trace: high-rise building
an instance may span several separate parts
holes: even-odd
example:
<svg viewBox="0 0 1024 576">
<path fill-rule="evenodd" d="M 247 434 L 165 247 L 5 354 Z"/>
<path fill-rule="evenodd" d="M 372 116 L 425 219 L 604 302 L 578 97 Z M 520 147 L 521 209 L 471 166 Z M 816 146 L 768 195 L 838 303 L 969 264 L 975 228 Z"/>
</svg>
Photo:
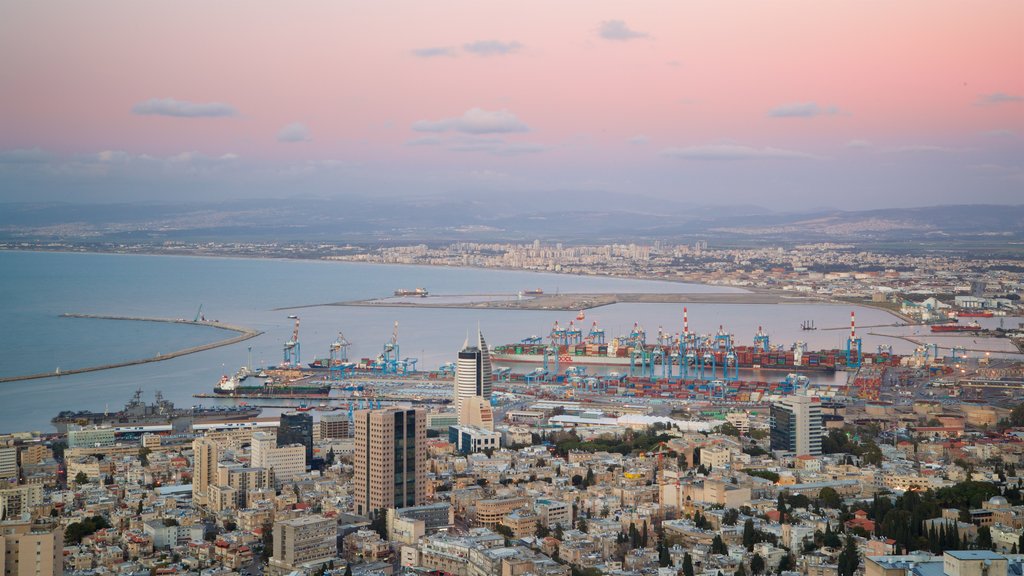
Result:
<svg viewBox="0 0 1024 576">
<path fill-rule="evenodd" d="M 822 419 L 820 399 L 803 395 L 794 395 L 773 403 L 770 410 L 770 446 L 773 451 L 781 451 L 795 456 L 812 455 L 816 456 L 821 454 L 822 429 Z"/>
<path fill-rule="evenodd" d="M 17 478 L 19 474 L 17 458 L 17 447 L 0 447 L 0 479 Z"/>
<path fill-rule="evenodd" d="M 208 494 L 209 486 L 216 482 L 216 470 L 219 457 L 219 449 L 217 444 L 208 438 L 198 438 L 193 441 L 193 475 L 192 480 L 193 502 L 198 505 L 206 505 L 208 501 Z"/>
<path fill-rule="evenodd" d="M 492 391 L 492 369 L 489 351 L 482 334 L 478 330 L 478 337 L 476 346 L 470 346 L 468 339 L 459 353 L 456 366 L 454 398 L 459 425 L 475 426 L 493 429 L 493 418 L 489 403 Z"/>
<path fill-rule="evenodd" d="M 338 525 L 336 520 L 317 515 L 312 515 L 274 522 L 273 529 L 273 556 L 270 560 L 268 574 L 288 574 L 303 568 L 312 568 L 330 561 L 337 556 L 337 545 Z"/>
<path fill-rule="evenodd" d="M 426 438 L 426 412 L 422 409 L 387 408 L 379 410 L 358 410 L 354 416 L 355 431 L 354 448 L 353 507 L 356 514 L 365 515 L 390 508 L 403 508 L 420 504 L 425 498 Z"/>
<path fill-rule="evenodd" d="M 351 423 L 347 414 L 329 414 L 321 417 L 319 424 L 320 439 L 344 439 L 351 438 L 353 433 Z"/>
<path fill-rule="evenodd" d="M 265 432 L 253 432 L 251 446 L 251 467 L 256 468 L 262 468 L 272 472 L 275 485 L 278 487 L 304 474 L 306 470 L 305 457 L 306 452 L 304 444 L 292 444 L 278 447 L 275 435 Z"/>
<path fill-rule="evenodd" d="M 53 575 L 58 576 L 63 575 L 63 531 L 60 527 L 47 524 L 34 523 L 26 518 L 0 522 L 0 567 L 4 575 L 21 576 Z"/>
<path fill-rule="evenodd" d="M 308 465 L 312 459 L 313 437 L 313 419 L 311 414 L 305 413 L 285 413 L 280 416 L 277 437 L 277 447 L 282 447 L 294 444 L 302 444 L 305 448 L 305 463 Z"/>
</svg>

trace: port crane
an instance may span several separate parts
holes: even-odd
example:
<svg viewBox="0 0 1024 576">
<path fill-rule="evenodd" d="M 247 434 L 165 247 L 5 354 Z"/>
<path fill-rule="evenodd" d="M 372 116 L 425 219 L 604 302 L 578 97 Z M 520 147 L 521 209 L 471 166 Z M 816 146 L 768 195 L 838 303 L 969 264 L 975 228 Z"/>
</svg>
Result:
<svg viewBox="0 0 1024 576">
<path fill-rule="evenodd" d="M 296 316 L 293 331 L 291 339 L 283 344 L 283 364 L 287 366 L 292 365 L 296 367 L 301 367 L 300 355 L 299 332 L 300 321 Z"/>
<path fill-rule="evenodd" d="M 764 332 L 762 326 L 759 326 L 757 332 L 754 337 L 754 348 L 755 352 L 766 353 L 770 353 L 770 339 L 768 334 Z"/>
<path fill-rule="evenodd" d="M 330 346 L 328 367 L 330 380 L 339 380 L 345 378 L 345 370 L 351 367 L 348 361 L 348 349 L 351 344 L 345 337 L 342 332 L 339 332 L 338 337 Z"/>
<path fill-rule="evenodd" d="M 195 322 L 199 322 L 201 318 L 205 321 L 205 317 L 202 316 L 202 312 L 203 304 L 201 303 L 198 309 L 194 319 L 193 321 Z"/>
</svg>

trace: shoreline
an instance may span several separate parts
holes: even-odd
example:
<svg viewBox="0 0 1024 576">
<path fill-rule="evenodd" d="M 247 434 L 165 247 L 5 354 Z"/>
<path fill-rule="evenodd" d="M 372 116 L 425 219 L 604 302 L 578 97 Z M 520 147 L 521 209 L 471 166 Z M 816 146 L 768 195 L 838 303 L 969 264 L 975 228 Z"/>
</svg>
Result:
<svg viewBox="0 0 1024 576">
<path fill-rule="evenodd" d="M 58 369 L 54 372 L 39 373 L 4 377 L 0 377 L 0 384 L 5 383 L 48 378 L 108 370 L 124 367 L 158 362 L 230 345 L 245 341 L 264 333 L 248 328 L 210 321 L 192 321 L 181 319 L 142 317 L 66 313 L 59 316 L 63 318 L 91 319 L 148 322 L 174 323 L 216 328 L 239 334 L 226 339 L 187 348 L 164 354 L 138 359 L 65 370 Z"/>
</svg>

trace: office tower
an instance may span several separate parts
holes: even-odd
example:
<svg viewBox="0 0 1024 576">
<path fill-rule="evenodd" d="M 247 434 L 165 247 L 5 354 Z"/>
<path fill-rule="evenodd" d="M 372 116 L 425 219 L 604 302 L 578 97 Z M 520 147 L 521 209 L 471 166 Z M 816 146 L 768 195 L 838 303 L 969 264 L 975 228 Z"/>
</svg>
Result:
<svg viewBox="0 0 1024 576">
<path fill-rule="evenodd" d="M 426 448 L 426 412 L 422 409 L 409 409 L 389 408 L 380 410 L 363 410 L 355 412 L 354 469 L 353 485 L 354 507 L 355 514 L 366 515 L 390 508 L 400 508 L 418 505 L 424 500 L 425 490 Z"/>
<path fill-rule="evenodd" d="M 470 347 L 468 339 L 459 353 L 456 368 L 454 396 L 459 425 L 478 426 L 493 430 L 493 418 L 489 404 L 492 391 L 492 369 L 489 351 L 481 333 L 478 331 L 477 345 Z"/>
<path fill-rule="evenodd" d="M 61 576 L 63 572 L 63 531 L 60 526 L 56 526 L 31 522 L 26 516 L 25 518 L 0 522 L 0 567 L 4 575 L 17 576 L 27 576 L 48 575 Z"/>
<path fill-rule="evenodd" d="M 251 467 L 256 468 L 261 468 L 272 471 L 275 488 L 304 474 L 306 470 L 305 459 L 306 449 L 302 444 L 294 444 L 278 447 L 275 435 L 265 432 L 256 432 L 252 434 L 251 451 Z"/>
<path fill-rule="evenodd" d="M 312 415 L 305 413 L 285 413 L 280 416 L 277 437 L 277 447 L 282 447 L 294 444 L 302 444 L 305 448 L 305 463 L 308 465 L 312 459 L 313 435 L 313 420 Z"/>
<path fill-rule="evenodd" d="M 275 522 L 273 528 L 273 556 L 269 561 L 268 574 L 289 574 L 302 568 L 312 568 L 330 561 L 337 556 L 337 545 L 338 525 L 337 520 L 317 515 L 311 515 Z"/>
<path fill-rule="evenodd" d="M 820 399 L 802 395 L 794 395 L 773 403 L 770 412 L 770 437 L 771 449 L 785 452 L 796 456 L 811 455 L 821 455 L 822 421 Z"/>
<path fill-rule="evenodd" d="M 193 475 L 192 482 L 193 502 L 201 506 L 208 504 L 208 487 L 216 481 L 216 469 L 219 456 L 219 450 L 217 444 L 207 438 L 197 438 L 192 442 L 193 454 Z"/>
</svg>

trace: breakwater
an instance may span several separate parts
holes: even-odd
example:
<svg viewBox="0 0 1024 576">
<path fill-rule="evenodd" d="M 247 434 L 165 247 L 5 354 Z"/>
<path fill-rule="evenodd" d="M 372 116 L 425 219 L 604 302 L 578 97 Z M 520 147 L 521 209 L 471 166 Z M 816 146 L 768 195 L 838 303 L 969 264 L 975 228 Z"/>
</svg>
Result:
<svg viewBox="0 0 1024 576">
<path fill-rule="evenodd" d="M 62 370 L 58 368 L 53 372 L 38 373 L 34 374 L 12 376 L 0 378 L 1 383 L 38 379 L 100 371 L 167 360 L 241 342 L 258 336 L 263 332 L 244 327 L 210 321 L 142 317 L 64 313 L 59 316 L 62 318 L 112 320 L 144 322 L 154 322 L 184 324 L 215 328 L 235 333 L 235 336 L 214 342 L 167 353 L 144 358 L 73 369 Z"/>
</svg>

